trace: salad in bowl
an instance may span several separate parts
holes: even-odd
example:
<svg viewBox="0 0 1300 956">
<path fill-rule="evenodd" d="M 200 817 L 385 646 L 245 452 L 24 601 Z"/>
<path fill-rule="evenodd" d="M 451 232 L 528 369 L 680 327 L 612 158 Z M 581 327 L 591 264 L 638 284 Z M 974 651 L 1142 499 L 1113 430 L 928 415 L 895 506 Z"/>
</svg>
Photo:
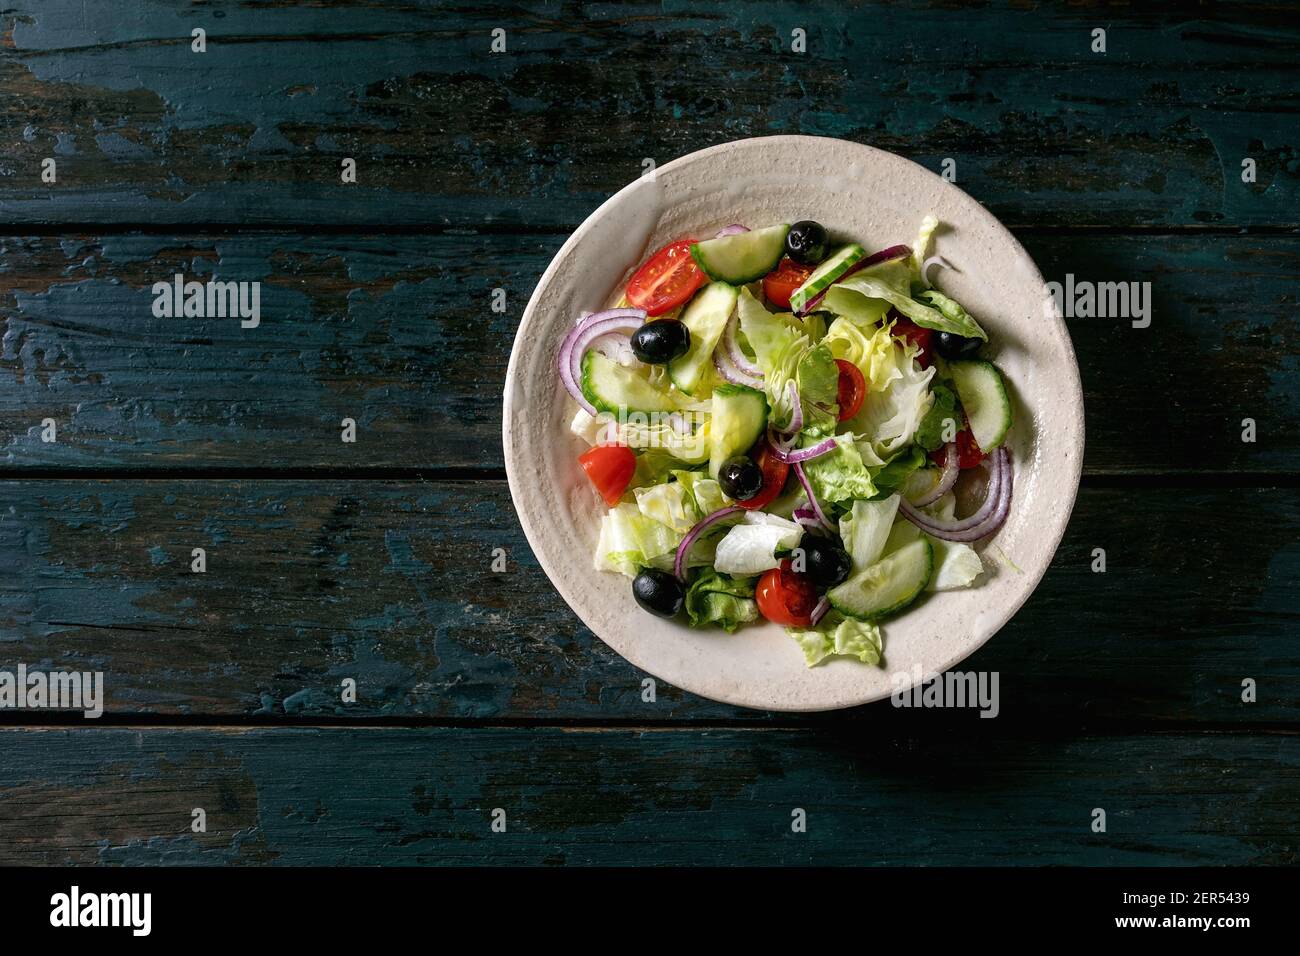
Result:
<svg viewBox="0 0 1300 956">
<path fill-rule="evenodd" d="M 947 591 L 980 586 L 986 568 L 974 544 L 996 533 L 1013 509 L 1013 467 L 1007 444 L 1013 407 L 998 367 L 983 356 L 989 336 L 961 304 L 932 286 L 930 279 L 948 264 L 930 251 L 938 220 L 926 217 L 914 242 L 873 251 L 852 236 L 832 235 L 819 222 L 726 227 L 709 239 L 680 238 L 661 247 L 633 272 L 614 308 L 577 316 L 557 355 L 559 376 L 576 407 L 569 429 L 589 447 L 575 461 L 606 508 L 592 560 L 596 571 L 628 577 L 634 602 L 645 612 L 696 627 L 736 632 L 763 619 L 785 627 L 808 667 L 836 657 L 882 665 L 885 621 Z"/>
</svg>

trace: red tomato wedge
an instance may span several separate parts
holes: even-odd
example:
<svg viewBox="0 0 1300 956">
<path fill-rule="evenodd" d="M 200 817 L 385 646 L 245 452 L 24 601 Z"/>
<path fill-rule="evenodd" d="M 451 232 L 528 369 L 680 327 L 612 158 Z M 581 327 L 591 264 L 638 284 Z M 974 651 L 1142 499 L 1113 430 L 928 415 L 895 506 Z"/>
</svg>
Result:
<svg viewBox="0 0 1300 956">
<path fill-rule="evenodd" d="M 636 455 L 629 447 L 618 445 L 595 446 L 578 458 L 587 476 L 607 504 L 612 507 L 618 504 L 633 476 L 636 466 Z"/>
<path fill-rule="evenodd" d="M 776 269 L 766 275 L 762 281 L 764 295 L 770 304 L 781 309 L 791 308 L 790 298 L 793 292 L 806 281 L 816 267 L 802 265 L 786 257 L 781 260 Z"/>
<path fill-rule="evenodd" d="M 931 329 L 918 326 L 898 313 L 891 310 L 890 316 L 895 319 L 891 333 L 894 337 L 903 339 L 916 346 L 919 350 L 916 361 L 924 368 L 928 368 L 932 362 L 931 353 L 931 346 L 934 333 Z"/>
<path fill-rule="evenodd" d="M 976 467 L 987 457 L 975 441 L 967 424 L 956 436 L 954 440 L 957 448 L 959 469 L 964 470 Z M 945 446 L 941 446 L 930 454 L 930 458 L 940 467 L 944 466 Z"/>
<path fill-rule="evenodd" d="M 839 407 L 838 420 L 842 422 L 854 417 L 860 410 L 864 400 L 867 388 L 863 374 L 855 364 L 845 359 L 835 359 L 839 372 L 839 378 L 837 392 L 837 400 Z"/>
<path fill-rule="evenodd" d="M 683 304 L 706 282 L 707 277 L 695 262 L 690 252 L 694 239 L 684 239 L 669 244 L 658 250 L 630 279 L 624 295 L 631 306 L 644 309 L 649 316 L 661 315 Z"/>
<path fill-rule="evenodd" d="M 809 579 L 790 570 L 790 562 L 785 560 L 780 568 L 769 570 L 760 577 L 755 589 L 755 597 L 759 610 L 765 618 L 775 623 L 787 626 L 804 627 L 810 626 L 812 613 L 818 602 L 817 590 Z"/>
<path fill-rule="evenodd" d="M 745 509 L 754 510 L 763 508 L 780 495 L 788 478 L 790 465 L 776 458 L 765 440 L 760 442 L 751 451 L 750 456 L 763 474 L 763 483 L 758 494 L 748 500 L 736 501 L 736 505 Z"/>
</svg>

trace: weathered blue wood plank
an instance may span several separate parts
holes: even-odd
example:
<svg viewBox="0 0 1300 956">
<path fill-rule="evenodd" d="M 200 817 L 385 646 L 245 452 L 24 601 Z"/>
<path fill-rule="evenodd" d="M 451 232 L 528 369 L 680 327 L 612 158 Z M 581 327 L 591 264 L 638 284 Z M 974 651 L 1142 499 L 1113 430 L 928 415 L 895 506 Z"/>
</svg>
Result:
<svg viewBox="0 0 1300 956">
<path fill-rule="evenodd" d="M 8 469 L 217 467 L 501 468 L 500 396 L 514 330 L 536 280 L 562 241 L 559 235 L 167 237 L 136 235 L 48 238 L 0 238 L 0 465 Z M 1086 391 L 1088 472 L 1226 472 L 1267 474 L 1300 470 L 1300 349 L 1296 345 L 1295 287 L 1300 278 L 1300 239 L 1281 237 L 1030 237 L 1025 242 L 1051 281 L 1150 282 L 1153 307 L 1149 329 L 1118 318 L 1070 320 Z M 261 325 L 247 330 L 232 318 L 154 318 L 151 286 L 179 272 L 191 279 L 261 281 Z M 340 423 L 347 416 L 358 422 L 357 443 L 342 443 Z M 1243 443 L 1241 421 L 1256 419 L 1257 441 Z M 492 312 L 493 288 L 506 290 L 505 313 Z M 56 421 L 58 442 L 42 441 L 42 421 Z"/>
<path fill-rule="evenodd" d="M 347 720 L 448 718 L 637 721 L 764 718 L 660 686 L 654 703 L 641 700 L 643 676 L 581 627 L 537 566 L 518 528 L 504 483 L 408 483 L 325 481 L 9 481 L 0 486 L 0 666 L 104 671 L 109 713 Z M 1300 505 L 1288 489 L 1204 491 L 1083 489 L 1061 551 L 1037 592 L 1009 625 L 963 667 L 1001 673 L 1001 727 L 1023 731 L 1104 726 L 1251 726 L 1300 720 L 1300 548 Z M 880 703 L 834 721 L 901 732 L 918 726 L 914 715 Z M 339 688 L 346 677 L 358 681 L 358 702 L 342 704 Z M 190 573 L 191 548 L 207 551 L 207 572 Z M 1257 683 L 1257 703 L 1242 703 L 1242 680 Z M 506 572 L 491 571 L 494 547 L 508 553 Z M 1106 573 L 1092 573 L 1096 547 L 1106 550 Z"/>
<path fill-rule="evenodd" d="M 1297 860 L 1300 747 L 1294 737 L 1157 736 L 1002 738 L 991 721 L 973 720 L 951 733 L 906 740 L 847 728 L 797 731 L 483 730 L 11 730 L 0 732 L 0 863 L 374 865 L 558 864 L 685 865 L 1194 865 L 1293 864 Z M 207 833 L 191 833 L 192 810 L 206 810 Z M 805 810 L 807 832 L 791 832 L 792 810 Z M 1106 833 L 1091 832 L 1094 809 L 1106 810 Z M 491 832 L 492 812 L 505 810 L 506 832 Z"/>
<path fill-rule="evenodd" d="M 995 4 L 964 8 L 915 0 L 901 3 L 547 3 L 258 5 L 150 0 L 129 5 L 19 0 L 0 16 L 0 116 L 13 134 L 0 147 L 0 219 L 10 222 L 301 222 L 574 225 L 604 198 L 640 174 L 647 156 L 660 164 L 698 148 L 742 137 L 796 132 L 850 138 L 899 152 L 935 170 L 955 159 L 957 182 L 1011 223 L 1300 225 L 1296 83 L 1300 27 L 1267 4 L 1212 7 L 1186 2 L 1130 7 Z M 358 160 L 358 183 L 344 186 L 338 172 L 345 156 Z M 191 29 L 208 30 L 207 53 L 191 52 Z M 58 160 L 57 185 L 39 179 L 45 157 Z M 1092 52 L 1093 29 L 1107 29 L 1106 53 Z M 807 52 L 790 52 L 794 29 L 806 30 Z M 490 52 L 495 28 L 506 30 L 506 53 Z M 1256 182 L 1241 182 L 1245 157 L 1257 162 Z"/>
</svg>

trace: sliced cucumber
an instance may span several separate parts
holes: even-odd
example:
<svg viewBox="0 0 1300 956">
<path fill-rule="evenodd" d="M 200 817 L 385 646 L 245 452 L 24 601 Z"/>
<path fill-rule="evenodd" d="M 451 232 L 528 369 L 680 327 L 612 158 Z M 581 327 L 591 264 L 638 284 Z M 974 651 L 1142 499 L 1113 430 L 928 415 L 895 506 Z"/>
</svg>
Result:
<svg viewBox="0 0 1300 956">
<path fill-rule="evenodd" d="M 804 312 L 807 304 L 841 278 L 854 265 L 866 256 L 866 251 L 860 244 L 849 244 L 837 250 L 819 265 L 804 283 L 791 294 L 790 301 L 792 310 L 797 313 Z"/>
<path fill-rule="evenodd" d="M 707 275 L 712 279 L 739 285 L 757 280 L 775 268 L 782 256 L 789 225 L 783 224 L 694 243 L 691 247 L 692 256 Z"/>
<path fill-rule="evenodd" d="M 726 460 L 751 448 L 763 433 L 766 427 L 768 412 L 767 400 L 762 392 L 742 385 L 728 384 L 713 389 L 709 473 L 713 478 L 717 478 L 720 467 Z"/>
<path fill-rule="evenodd" d="M 992 363 L 982 360 L 955 360 L 947 364 L 963 408 L 969 421 L 972 435 L 981 450 L 987 454 L 1002 444 L 1013 420 L 1012 408 L 1000 373 Z"/>
<path fill-rule="evenodd" d="M 928 539 L 922 537 L 903 546 L 864 570 L 855 574 L 843 583 L 827 592 L 831 605 L 839 612 L 849 617 L 873 620 L 901 610 L 913 602 L 927 585 L 933 572 L 934 559 L 933 548 Z"/>
<path fill-rule="evenodd" d="M 708 378 L 706 374 L 712 367 L 712 355 L 737 301 L 738 289 L 724 282 L 713 282 L 695 295 L 682 314 L 680 320 L 688 329 L 690 336 L 690 347 L 686 353 L 668 364 L 668 375 L 675 386 L 693 397 Z"/>
<path fill-rule="evenodd" d="M 657 388 L 646 379 L 631 369 L 622 366 L 596 351 L 589 351 L 583 356 L 580 387 L 587 398 L 598 411 L 624 416 L 629 412 L 669 412 L 675 410 L 677 406 L 673 398 L 667 391 Z"/>
</svg>

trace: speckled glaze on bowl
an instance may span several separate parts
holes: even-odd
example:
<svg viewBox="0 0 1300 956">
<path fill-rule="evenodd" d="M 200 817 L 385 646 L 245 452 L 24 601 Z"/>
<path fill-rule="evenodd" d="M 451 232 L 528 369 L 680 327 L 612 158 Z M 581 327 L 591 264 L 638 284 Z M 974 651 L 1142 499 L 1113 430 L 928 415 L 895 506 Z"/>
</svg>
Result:
<svg viewBox="0 0 1300 956">
<path fill-rule="evenodd" d="M 524 313 L 511 354 L 504 395 L 504 448 L 511 495 L 529 543 L 552 583 L 583 623 L 632 664 L 674 685 L 714 700 L 761 710 L 812 711 L 849 707 L 886 697 L 896 689 L 893 674 L 930 675 L 951 668 L 989 640 L 1026 600 L 1046 570 L 1065 529 L 1076 496 L 1083 450 L 1083 407 L 1078 371 L 1068 333 L 1035 265 L 1016 239 L 981 205 L 951 184 L 904 158 L 863 145 L 827 138 L 777 135 L 728 143 L 687 155 L 630 184 L 598 208 L 567 241 L 544 273 Z M 757 226 L 812 218 L 872 249 L 912 240 L 923 217 L 931 212 L 942 221 L 935 248 L 956 268 L 933 273 L 937 286 L 963 303 L 991 335 L 988 352 L 1006 376 L 1017 418 L 1007 441 L 1016 465 L 1014 501 L 1008 523 L 982 546 L 987 573 L 973 589 L 935 594 L 885 625 L 885 668 L 838 658 L 808 669 L 796 644 L 780 627 L 765 623 L 737 631 L 697 630 L 648 615 L 635 606 L 627 577 L 595 571 L 591 565 L 603 508 L 575 460 L 586 446 L 567 429 L 576 408 L 558 379 L 557 348 L 580 312 L 609 305 L 634 267 L 655 247 L 684 235 L 707 236 L 730 222 Z"/>
</svg>

